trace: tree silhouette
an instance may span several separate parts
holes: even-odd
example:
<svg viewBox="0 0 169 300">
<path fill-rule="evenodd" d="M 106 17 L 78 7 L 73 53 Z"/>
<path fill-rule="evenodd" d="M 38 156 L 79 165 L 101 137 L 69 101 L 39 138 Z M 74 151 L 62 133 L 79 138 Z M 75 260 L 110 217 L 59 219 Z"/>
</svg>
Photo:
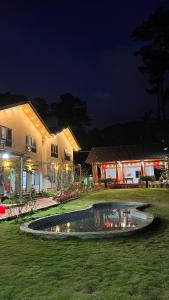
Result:
<svg viewBox="0 0 169 300">
<path fill-rule="evenodd" d="M 25 101 L 29 100 L 28 99 L 28 97 L 24 95 L 20 94 L 14 94 L 10 92 L 3 92 L 5 93 L 0 93 L 0 105 L 3 106 L 9 105 Z"/>
<path fill-rule="evenodd" d="M 87 114 L 87 106 L 85 101 L 80 100 L 80 98 L 76 97 L 75 97 L 69 93 L 63 94 L 65 95 L 60 96 L 60 102 L 56 102 L 51 105 L 51 109 L 57 120 L 57 125 L 59 129 L 69 126 L 75 131 L 84 130 L 86 126 L 90 125 L 91 120 Z"/>
<path fill-rule="evenodd" d="M 165 120 L 166 116 L 166 106 L 169 101 L 169 95 L 167 83 L 167 73 L 169 70 L 169 10 L 157 9 L 149 18 L 133 31 L 132 38 L 136 41 L 144 43 L 134 54 L 141 56 L 142 60 L 142 65 L 139 66 L 139 71 L 143 73 L 148 75 L 148 82 L 149 86 L 145 89 L 149 94 L 157 96 L 157 109 L 158 119 L 162 119 Z"/>
<path fill-rule="evenodd" d="M 34 98 L 32 102 L 37 111 L 43 119 L 45 119 L 49 116 L 50 110 L 50 106 L 48 102 L 42 97 L 37 97 L 35 98 Z"/>
</svg>

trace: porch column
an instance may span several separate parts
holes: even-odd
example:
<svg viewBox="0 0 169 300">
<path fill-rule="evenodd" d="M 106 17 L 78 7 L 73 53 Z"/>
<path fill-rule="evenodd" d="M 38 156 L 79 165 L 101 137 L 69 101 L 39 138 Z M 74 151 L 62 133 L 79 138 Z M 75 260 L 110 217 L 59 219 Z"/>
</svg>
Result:
<svg viewBox="0 0 169 300">
<path fill-rule="evenodd" d="M 32 183 L 32 174 L 28 172 L 27 171 L 26 182 L 26 191 L 29 192 L 31 191 Z"/>
<path fill-rule="evenodd" d="M 145 176 L 145 165 L 144 161 L 141 161 L 141 176 Z"/>
<path fill-rule="evenodd" d="M 124 182 L 124 165 L 121 161 L 121 171 L 120 169 L 121 173 L 121 181 Z"/>
<path fill-rule="evenodd" d="M 118 166 L 116 161 L 116 181 L 118 181 Z"/>
<path fill-rule="evenodd" d="M 20 160 L 20 178 L 19 191 L 20 199 L 22 199 L 23 193 L 23 158 L 21 155 Z"/>
<path fill-rule="evenodd" d="M 94 183 L 98 183 L 98 177 L 97 164 L 93 164 L 92 166 L 93 180 Z"/>
<path fill-rule="evenodd" d="M 103 169 L 103 165 L 100 166 L 101 174 L 101 179 L 104 180 L 106 178 L 105 169 Z"/>
</svg>

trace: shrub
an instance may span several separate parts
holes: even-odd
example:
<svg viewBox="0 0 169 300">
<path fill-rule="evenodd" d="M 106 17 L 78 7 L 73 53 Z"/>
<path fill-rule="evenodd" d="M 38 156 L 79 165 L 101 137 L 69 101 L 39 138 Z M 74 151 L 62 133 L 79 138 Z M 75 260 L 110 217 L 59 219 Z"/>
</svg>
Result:
<svg viewBox="0 0 169 300">
<path fill-rule="evenodd" d="M 146 182 L 146 186 L 148 189 L 148 182 L 151 181 L 155 181 L 155 177 L 153 176 L 141 176 L 140 178 L 141 180 Z"/>
<path fill-rule="evenodd" d="M 43 197 L 49 197 L 56 196 L 56 193 L 51 191 L 43 191 L 42 194 Z"/>
</svg>

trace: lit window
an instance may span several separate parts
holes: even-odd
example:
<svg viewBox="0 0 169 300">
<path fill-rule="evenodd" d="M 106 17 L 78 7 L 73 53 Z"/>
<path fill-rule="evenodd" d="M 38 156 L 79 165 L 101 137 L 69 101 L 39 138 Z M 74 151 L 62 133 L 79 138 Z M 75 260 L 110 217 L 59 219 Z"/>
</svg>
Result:
<svg viewBox="0 0 169 300">
<path fill-rule="evenodd" d="M 35 152 L 36 154 L 36 140 L 30 136 L 26 136 L 26 146 L 27 150 L 31 152 Z"/>
<path fill-rule="evenodd" d="M 3 145 L 10 147 L 12 146 L 12 130 L 8 128 L 1 126 L 0 127 L 0 144 Z"/>
<path fill-rule="evenodd" d="M 64 150 L 64 154 L 65 160 L 70 161 L 71 160 L 71 156 L 67 153 L 68 152 Z"/>
<path fill-rule="evenodd" d="M 58 158 L 58 146 L 54 144 L 51 144 L 51 157 L 55 157 Z"/>
</svg>

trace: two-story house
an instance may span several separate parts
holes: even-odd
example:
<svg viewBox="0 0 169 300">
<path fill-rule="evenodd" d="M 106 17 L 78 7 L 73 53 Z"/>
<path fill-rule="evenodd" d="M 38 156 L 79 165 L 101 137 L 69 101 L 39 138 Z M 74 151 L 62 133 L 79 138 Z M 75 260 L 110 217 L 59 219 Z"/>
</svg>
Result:
<svg viewBox="0 0 169 300">
<path fill-rule="evenodd" d="M 28 191 L 33 187 L 38 191 L 52 187 L 62 188 L 71 184 L 74 180 L 73 165 L 73 152 L 80 149 L 79 145 L 74 136 L 70 128 L 64 128 L 61 132 L 51 133 L 47 126 L 40 117 L 34 107 L 30 102 L 24 102 L 0 108 L 0 194 L 8 193 L 12 192 L 13 193 L 21 190 Z"/>
</svg>

